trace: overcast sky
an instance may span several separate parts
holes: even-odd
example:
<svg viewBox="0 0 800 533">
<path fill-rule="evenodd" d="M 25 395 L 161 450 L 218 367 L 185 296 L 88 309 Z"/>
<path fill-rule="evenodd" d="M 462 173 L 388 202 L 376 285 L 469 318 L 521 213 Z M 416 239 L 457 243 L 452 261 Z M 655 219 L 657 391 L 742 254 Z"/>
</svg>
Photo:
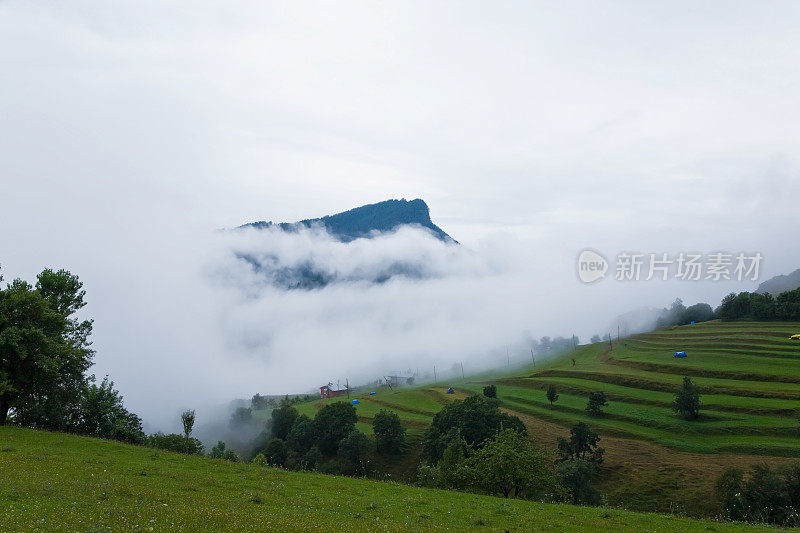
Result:
<svg viewBox="0 0 800 533">
<path fill-rule="evenodd" d="M 563 285 L 573 298 L 557 319 L 540 327 L 534 314 L 513 322 L 503 336 L 524 325 L 537 335 L 591 332 L 634 304 L 663 306 L 676 296 L 715 303 L 729 290 L 754 288 L 702 283 L 616 287 L 610 279 L 599 290 L 582 286 L 575 279 L 574 258 L 583 247 L 606 252 L 759 251 L 765 256 L 762 278 L 800 268 L 797 252 L 800 137 L 800 5 L 796 2 L 301 2 L 0 2 L 0 262 L 4 276 L 31 279 L 45 266 L 69 268 L 86 282 L 89 314 L 96 318 L 97 373 L 109 372 L 136 409 L 155 417 L 140 388 L 153 377 L 142 370 L 153 361 L 176 360 L 162 379 L 183 392 L 211 385 L 236 354 L 216 355 L 213 376 L 180 383 L 175 376 L 217 341 L 214 335 L 183 344 L 203 324 L 217 324 L 219 309 L 239 309 L 230 294 L 223 297 L 195 280 L 214 263 L 219 244 L 205 242 L 212 230 L 255 220 L 291 221 L 328 214 L 390 198 L 424 198 L 435 223 L 478 255 L 507 257 L 518 274 L 523 260 L 536 274 L 526 301 Z M 252 381 L 242 386 L 231 373 L 219 396 L 255 392 Z M 487 294 L 490 288 L 455 284 L 432 294 Z M 592 325 L 571 323 L 591 316 L 569 314 L 584 298 L 594 302 Z M 313 299 L 290 302 L 301 317 L 325 307 Z M 388 293 L 353 311 L 354 317 L 392 299 Z M 495 290 L 489 308 L 515 293 L 513 286 Z M 469 320 L 504 320 L 500 308 L 488 313 Z M 291 387 L 310 387 L 322 376 L 291 382 Z M 448 340 L 442 351 L 464 349 Z M 486 337 L 481 348 L 504 340 Z M 433 343 L 434 330 L 421 337 Z"/>
</svg>

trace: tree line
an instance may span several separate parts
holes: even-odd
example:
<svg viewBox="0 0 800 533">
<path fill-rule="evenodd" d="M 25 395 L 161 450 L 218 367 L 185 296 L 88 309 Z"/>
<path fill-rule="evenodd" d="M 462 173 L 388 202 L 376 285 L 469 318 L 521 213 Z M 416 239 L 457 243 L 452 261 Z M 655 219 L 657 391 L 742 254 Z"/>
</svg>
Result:
<svg viewBox="0 0 800 533">
<path fill-rule="evenodd" d="M 396 413 L 382 409 L 373 417 L 372 425 L 374 442 L 355 426 L 358 420 L 355 406 L 350 403 L 339 401 L 324 405 L 312 418 L 300 412 L 287 400 L 279 407 L 273 410 L 266 430 L 259 436 L 252 462 L 256 464 L 276 466 L 296 470 L 320 471 L 325 473 L 364 476 L 376 474 L 371 458 L 373 453 L 388 455 L 397 455 L 404 452 L 406 444 L 406 431 Z"/>
<path fill-rule="evenodd" d="M 782 321 L 793 321 L 800 320 L 800 288 L 783 292 L 774 297 L 771 293 L 744 292 L 731 293 L 724 297 L 718 307 L 714 310 L 708 303 L 699 303 L 686 307 L 680 299 L 676 299 L 669 308 L 664 310 L 656 322 L 658 327 L 689 324 L 693 322 L 697 323 L 714 319 L 731 320 Z"/>
</svg>

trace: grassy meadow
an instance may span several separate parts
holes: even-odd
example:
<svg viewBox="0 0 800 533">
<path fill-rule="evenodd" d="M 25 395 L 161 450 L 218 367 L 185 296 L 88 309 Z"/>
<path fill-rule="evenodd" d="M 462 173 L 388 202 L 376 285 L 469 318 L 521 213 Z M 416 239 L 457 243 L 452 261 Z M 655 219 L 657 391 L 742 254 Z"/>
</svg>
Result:
<svg viewBox="0 0 800 533">
<path fill-rule="evenodd" d="M 773 531 L 763 526 L 718 523 L 671 516 L 608 509 L 547 504 L 439 490 L 418 488 L 401 484 L 296 472 L 178 454 L 104 440 L 6 426 L 0 428 L 0 530 L 7 531 L 184 531 L 198 532 L 351 530 L 356 531 L 553 531 L 592 532 L 604 529 L 615 531 Z"/>
</svg>

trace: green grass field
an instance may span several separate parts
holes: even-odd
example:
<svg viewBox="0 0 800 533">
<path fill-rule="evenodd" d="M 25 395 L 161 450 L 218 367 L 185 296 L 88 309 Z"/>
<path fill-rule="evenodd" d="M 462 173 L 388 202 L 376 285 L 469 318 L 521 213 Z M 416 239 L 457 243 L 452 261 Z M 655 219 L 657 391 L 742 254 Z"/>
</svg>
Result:
<svg viewBox="0 0 800 533">
<path fill-rule="evenodd" d="M 774 531 L 767 527 L 712 522 L 610 509 L 536 503 L 448 491 L 423 489 L 401 484 L 295 472 L 177 454 L 108 441 L 6 426 L 0 428 L 0 530 L 5 531 L 326 531 L 331 529 L 357 531 L 416 531 L 449 530 L 594 532 L 603 529 L 611 531 Z M 413 404 L 432 406 L 424 397 L 413 393 L 402 397 Z"/>
</svg>

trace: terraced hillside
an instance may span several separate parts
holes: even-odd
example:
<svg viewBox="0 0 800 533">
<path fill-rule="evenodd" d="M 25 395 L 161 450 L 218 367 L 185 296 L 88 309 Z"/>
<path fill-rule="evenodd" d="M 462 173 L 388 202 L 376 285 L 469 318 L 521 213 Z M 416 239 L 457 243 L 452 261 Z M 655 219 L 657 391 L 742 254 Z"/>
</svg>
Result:
<svg viewBox="0 0 800 533">
<path fill-rule="evenodd" d="M 372 417 L 381 408 L 397 411 L 410 433 L 410 452 L 394 474 L 409 480 L 420 457 L 417 445 L 427 425 L 444 403 L 471 393 L 479 393 L 485 384 L 496 384 L 503 409 L 520 417 L 529 429 L 534 444 L 554 451 L 557 437 L 567 435 L 569 427 L 577 421 L 586 421 L 602 435 L 606 456 L 599 482 L 610 503 L 643 510 L 675 511 L 707 516 L 716 512 L 710 497 L 714 480 L 727 466 L 747 467 L 758 462 L 784 462 L 800 455 L 800 342 L 788 340 L 789 335 L 800 332 L 800 323 L 772 322 L 745 322 L 725 323 L 713 322 L 660 330 L 608 343 L 591 344 L 550 362 L 517 369 L 511 376 L 483 377 L 401 390 L 380 389 L 373 397 L 366 390 L 351 396 L 358 399 L 359 428 L 370 434 Z M 672 409 L 672 401 L 683 376 L 689 376 L 701 387 L 701 420 L 683 421 Z M 589 392 L 604 391 L 610 401 L 602 417 L 591 417 L 584 411 Z M 559 399 L 551 408 L 544 391 L 552 383 L 558 389 Z M 298 405 L 300 411 L 312 415 L 323 404 L 322 400 Z M 678 350 L 686 350 L 688 357 L 681 359 L 671 357 Z M 455 395 L 445 394 L 446 384 L 455 386 Z"/>
<path fill-rule="evenodd" d="M 797 416 L 800 405 L 800 342 L 789 340 L 790 335 L 800 331 L 800 324 L 780 322 L 746 322 L 726 323 L 716 322 L 684 326 L 633 336 L 609 345 L 605 343 L 582 348 L 571 357 L 557 361 L 545 369 L 518 377 L 497 379 L 499 393 L 509 408 L 566 426 L 580 420 L 588 422 L 606 434 L 648 440 L 679 450 L 704 453 L 730 452 L 780 456 L 800 456 L 800 427 Z M 672 411 L 672 401 L 683 376 L 690 376 L 701 389 L 701 420 L 685 421 Z M 603 417 L 590 417 L 584 410 L 588 393 L 598 390 L 605 392 L 610 400 Z M 559 400 L 551 407 L 543 392 L 552 383 L 559 391 Z M 687 351 L 687 358 L 675 358 L 671 355 L 678 350 Z"/>
</svg>

